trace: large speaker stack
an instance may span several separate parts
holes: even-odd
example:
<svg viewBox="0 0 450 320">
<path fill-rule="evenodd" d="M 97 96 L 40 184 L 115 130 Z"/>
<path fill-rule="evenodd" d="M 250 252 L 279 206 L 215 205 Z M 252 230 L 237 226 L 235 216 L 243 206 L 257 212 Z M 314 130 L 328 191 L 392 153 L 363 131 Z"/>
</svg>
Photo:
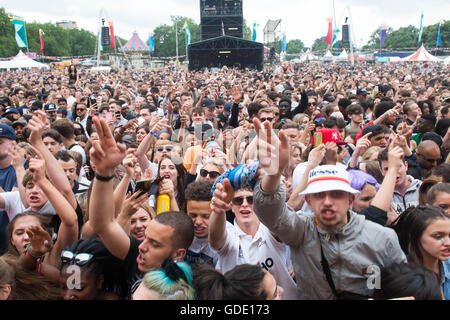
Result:
<svg viewBox="0 0 450 320">
<path fill-rule="evenodd" d="M 243 17 L 242 0 L 201 0 L 200 4 L 201 16 L 201 39 L 202 41 L 218 37 L 225 35 L 239 38 L 243 38 Z"/>
<path fill-rule="evenodd" d="M 344 24 L 342 27 L 342 41 L 343 45 L 349 45 L 350 43 L 349 29 L 349 25 L 348 24 Z"/>
<path fill-rule="evenodd" d="M 204 68 L 221 67 L 223 66 L 254 69 L 262 70 L 264 62 L 264 47 L 262 43 L 243 39 L 243 13 L 242 0 L 200 0 L 201 24 L 201 41 L 188 45 L 189 70 L 198 70 Z"/>
</svg>

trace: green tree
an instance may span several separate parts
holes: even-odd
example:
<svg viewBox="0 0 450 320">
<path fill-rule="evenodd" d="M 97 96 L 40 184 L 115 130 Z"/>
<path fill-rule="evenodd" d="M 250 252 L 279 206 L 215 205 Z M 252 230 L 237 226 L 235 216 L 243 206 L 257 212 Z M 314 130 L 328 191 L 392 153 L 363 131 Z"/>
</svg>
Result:
<svg viewBox="0 0 450 320">
<path fill-rule="evenodd" d="M 316 39 L 313 44 L 311 50 L 314 51 L 326 50 L 327 49 L 329 45 L 324 43 L 324 41 L 326 37 L 322 37 L 317 39 Z"/>
<path fill-rule="evenodd" d="M 175 30 L 177 27 L 178 33 L 178 54 L 181 56 L 186 54 L 186 33 L 183 27 L 187 21 L 191 35 L 191 44 L 200 41 L 200 26 L 193 21 L 193 19 L 177 16 L 178 17 L 173 16 L 171 25 L 164 24 L 159 26 L 154 29 L 155 50 L 153 56 L 159 57 L 174 56 L 176 55 L 176 34 Z"/>
<path fill-rule="evenodd" d="M 286 53 L 290 54 L 302 52 L 305 47 L 303 42 L 299 39 L 293 39 L 288 42 L 286 46 Z"/>
<path fill-rule="evenodd" d="M 0 57 L 9 57 L 17 54 L 19 49 L 15 40 L 14 35 L 15 33 L 14 28 L 10 21 L 10 19 L 4 8 L 0 8 Z"/>
</svg>

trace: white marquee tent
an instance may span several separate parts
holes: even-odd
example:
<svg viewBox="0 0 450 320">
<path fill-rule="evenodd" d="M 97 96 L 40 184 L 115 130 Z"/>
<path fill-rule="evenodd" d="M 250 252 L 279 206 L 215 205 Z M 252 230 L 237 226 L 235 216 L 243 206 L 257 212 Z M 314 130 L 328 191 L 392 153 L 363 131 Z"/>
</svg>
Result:
<svg viewBox="0 0 450 320">
<path fill-rule="evenodd" d="M 40 68 L 44 68 L 48 69 L 50 67 L 46 64 L 40 63 L 28 57 L 20 50 L 18 54 L 13 58 L 11 60 L 1 61 L 0 62 L 0 69 L 21 69 Z"/>
<path fill-rule="evenodd" d="M 324 56 L 322 58 L 323 61 L 333 61 L 335 58 L 330 51 L 329 49 Z"/>
<path fill-rule="evenodd" d="M 441 61 L 442 63 L 442 60 L 432 55 L 427 51 L 423 45 L 417 50 L 417 51 L 410 55 L 402 59 L 401 61 L 410 61 L 437 62 Z"/>
<path fill-rule="evenodd" d="M 339 55 L 336 59 L 336 61 L 343 62 L 347 62 L 349 57 L 347 51 L 344 49 Z"/>
</svg>

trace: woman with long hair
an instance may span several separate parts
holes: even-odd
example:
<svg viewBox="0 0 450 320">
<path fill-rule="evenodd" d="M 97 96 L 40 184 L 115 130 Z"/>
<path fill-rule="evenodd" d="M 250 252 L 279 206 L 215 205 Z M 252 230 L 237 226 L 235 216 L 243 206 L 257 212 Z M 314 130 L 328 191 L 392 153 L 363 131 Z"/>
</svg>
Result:
<svg viewBox="0 0 450 320">
<path fill-rule="evenodd" d="M 185 179 L 187 171 L 186 170 L 182 163 L 182 160 L 177 158 L 173 158 L 167 155 L 163 155 L 158 164 L 158 172 L 157 176 L 163 179 L 159 185 L 158 195 L 165 194 L 169 195 L 170 199 L 170 211 L 181 211 L 186 212 L 186 201 L 184 196 L 185 192 Z"/>
<path fill-rule="evenodd" d="M 437 282 L 441 287 L 445 299 L 450 300 L 450 265 L 449 261 L 450 255 L 450 216 L 442 208 L 434 206 L 419 206 L 409 208 L 399 216 L 394 228 L 398 235 L 400 244 L 407 257 L 409 262 L 412 262 L 433 272 Z"/>
</svg>

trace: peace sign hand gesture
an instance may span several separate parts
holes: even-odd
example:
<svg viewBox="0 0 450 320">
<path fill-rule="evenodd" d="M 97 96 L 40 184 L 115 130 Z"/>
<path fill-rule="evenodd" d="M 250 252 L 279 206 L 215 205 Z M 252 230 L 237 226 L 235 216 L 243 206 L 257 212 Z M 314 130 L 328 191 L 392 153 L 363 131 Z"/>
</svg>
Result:
<svg viewBox="0 0 450 320">
<path fill-rule="evenodd" d="M 126 146 L 115 141 L 110 130 L 109 129 L 105 120 L 97 117 L 92 119 L 100 140 L 93 140 L 93 147 L 90 152 L 90 162 L 95 165 L 97 173 L 101 176 L 108 177 L 113 175 L 115 169 L 122 161 L 126 154 Z"/>
</svg>

